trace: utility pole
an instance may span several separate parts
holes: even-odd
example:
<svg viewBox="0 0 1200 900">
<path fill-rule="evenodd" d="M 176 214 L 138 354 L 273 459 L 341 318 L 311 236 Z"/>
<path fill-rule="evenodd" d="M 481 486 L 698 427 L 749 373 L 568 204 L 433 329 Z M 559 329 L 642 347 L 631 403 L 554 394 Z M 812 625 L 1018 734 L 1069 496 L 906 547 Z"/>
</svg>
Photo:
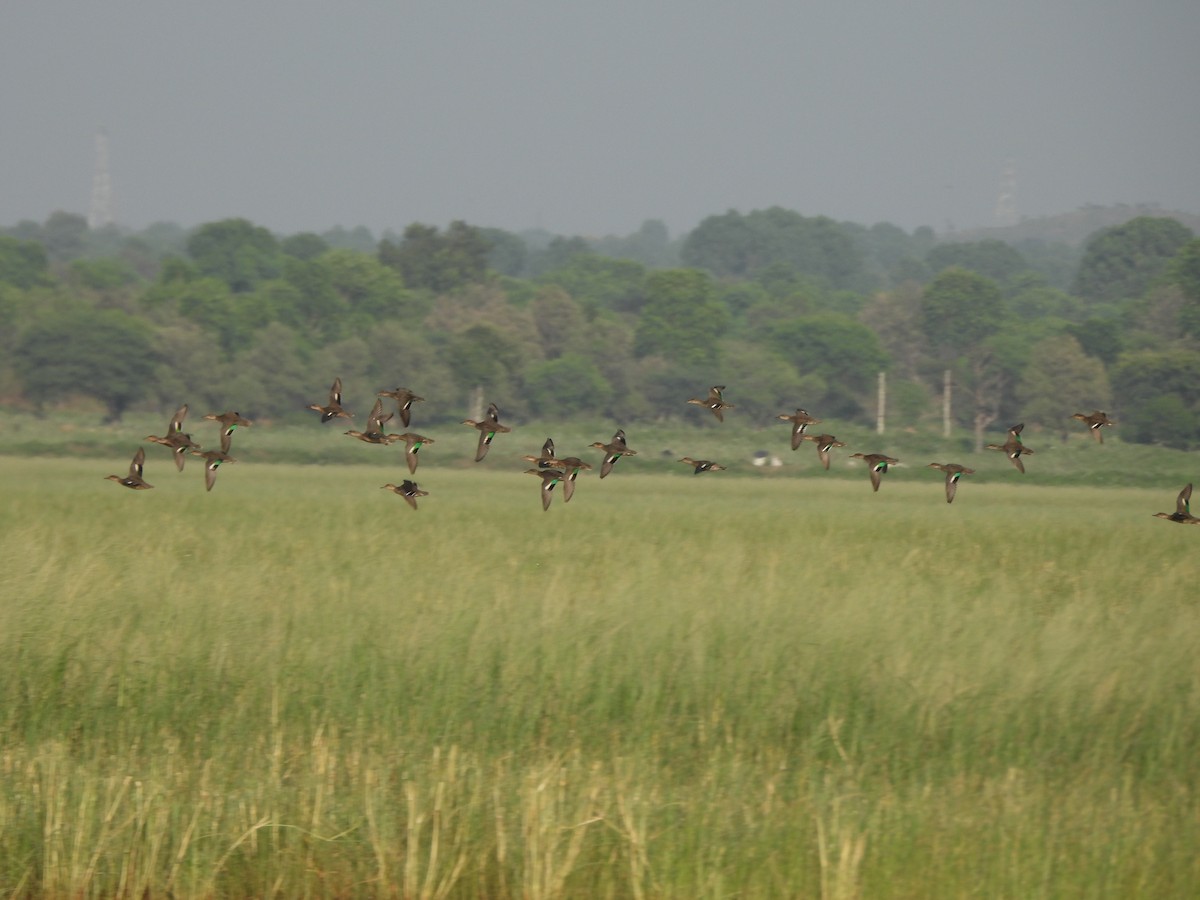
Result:
<svg viewBox="0 0 1200 900">
<path fill-rule="evenodd" d="M 102 128 L 97 134 L 95 140 L 96 159 L 92 186 L 91 201 L 88 219 L 89 229 L 97 229 L 114 223 L 113 200 L 108 158 L 108 141 L 106 131 Z"/>
<path fill-rule="evenodd" d="M 878 375 L 877 402 L 877 409 L 876 432 L 882 435 L 885 431 L 886 405 L 886 396 L 887 392 L 886 379 L 886 372 L 880 371 Z"/>
<path fill-rule="evenodd" d="M 952 400 L 952 387 L 951 370 L 948 368 L 944 370 L 943 379 L 942 413 L 943 419 L 943 436 L 948 439 L 951 434 Z"/>
</svg>

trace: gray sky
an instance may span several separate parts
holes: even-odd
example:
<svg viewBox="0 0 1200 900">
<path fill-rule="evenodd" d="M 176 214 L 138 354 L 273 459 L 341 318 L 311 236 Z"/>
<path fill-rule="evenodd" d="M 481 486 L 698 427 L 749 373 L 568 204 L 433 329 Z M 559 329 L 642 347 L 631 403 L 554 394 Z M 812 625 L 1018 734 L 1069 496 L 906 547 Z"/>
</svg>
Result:
<svg viewBox="0 0 1200 900">
<path fill-rule="evenodd" d="M 1148 202 L 1200 214 L 1200 3 L 1193 0 L 820 0 L 709 2 L 702 0 L 339 2 L 13 0 L 5 5 L 0 32 L 0 226 L 62 210 L 88 213 L 97 130 L 107 128 L 118 222 L 139 228 L 160 220 L 189 225 L 238 215 L 282 233 L 364 225 L 376 232 L 418 221 L 441 226 L 454 219 L 515 230 L 539 226 L 560 234 L 624 234 L 657 217 L 678 235 L 711 214 L 776 205 L 842 220 L 961 228 L 991 224 L 1006 159 L 1016 164 L 1018 214 L 1039 217 L 1093 204 Z"/>
</svg>

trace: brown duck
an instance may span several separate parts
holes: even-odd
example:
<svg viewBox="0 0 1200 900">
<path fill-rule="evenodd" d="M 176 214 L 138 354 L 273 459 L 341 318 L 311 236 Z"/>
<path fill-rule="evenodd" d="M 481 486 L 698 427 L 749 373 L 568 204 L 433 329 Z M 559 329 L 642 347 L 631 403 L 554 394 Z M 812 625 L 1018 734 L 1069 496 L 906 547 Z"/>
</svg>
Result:
<svg viewBox="0 0 1200 900">
<path fill-rule="evenodd" d="M 412 402 L 423 402 L 424 398 L 416 395 L 408 389 L 403 387 L 398 387 L 391 391 L 381 391 L 377 393 L 377 397 L 389 397 L 397 401 L 397 410 L 403 425 L 407 428 L 410 423 Z"/>
<path fill-rule="evenodd" d="M 491 403 L 483 420 L 479 421 L 468 419 L 463 420 L 462 424 L 471 426 L 479 430 L 479 438 L 475 457 L 475 461 L 479 462 L 485 457 L 496 434 L 511 432 L 511 428 L 498 422 L 498 408 L 495 403 Z"/>
<path fill-rule="evenodd" d="M 776 418 L 783 421 L 787 421 L 792 424 L 791 443 L 791 449 L 795 450 L 799 447 L 808 426 L 814 424 L 819 424 L 822 420 L 810 416 L 803 408 L 797 408 L 794 414 L 779 414 Z"/>
<path fill-rule="evenodd" d="M 870 477 L 874 492 L 878 492 L 881 482 L 882 475 L 886 473 L 890 465 L 898 464 L 899 460 L 882 454 L 871 454 L 853 453 L 850 458 L 861 458 L 868 464 Z"/>
<path fill-rule="evenodd" d="M 166 435 L 161 436 L 147 435 L 145 440 L 164 446 L 172 451 L 176 467 L 180 471 L 184 470 L 185 454 L 190 450 L 199 449 L 199 445 L 192 440 L 190 434 L 182 432 L 183 423 L 188 411 L 188 406 L 185 402 L 175 413 L 170 421 Z"/>
<path fill-rule="evenodd" d="M 127 475 L 123 476 L 113 474 L 105 476 L 106 480 L 114 481 L 130 489 L 139 490 L 150 489 L 154 487 L 143 479 L 144 468 L 144 448 L 139 447 L 132 458 Z"/>
<path fill-rule="evenodd" d="M 325 423 L 336 417 L 353 418 L 352 414 L 345 410 L 342 406 L 342 384 L 339 376 L 333 383 L 330 390 L 328 405 L 322 406 L 315 404 L 311 404 L 306 408 L 319 412 L 321 416 L 321 422 Z"/>
<path fill-rule="evenodd" d="M 1105 426 L 1114 426 L 1116 423 L 1108 417 L 1105 412 L 1098 410 L 1094 410 L 1091 414 L 1079 413 L 1075 413 L 1070 417 L 1074 420 L 1078 420 L 1087 425 L 1092 435 L 1099 443 L 1103 443 L 1103 437 L 1100 429 Z"/>
<path fill-rule="evenodd" d="M 610 443 L 593 442 L 590 447 L 604 451 L 604 458 L 601 465 L 600 474 L 601 480 L 611 472 L 616 462 L 623 456 L 629 456 L 636 455 L 637 451 L 628 449 L 624 429 L 618 429 Z"/>
<path fill-rule="evenodd" d="M 1190 482 L 1180 492 L 1177 497 L 1175 513 L 1169 513 L 1159 512 L 1154 514 L 1155 517 L 1182 524 L 1200 524 L 1200 517 L 1193 516 L 1190 512 L 1190 499 L 1193 486 Z"/>
<path fill-rule="evenodd" d="M 723 422 L 723 415 L 725 410 L 735 408 L 733 404 L 724 402 L 722 396 L 724 385 L 710 387 L 707 397 L 703 399 L 695 398 L 688 399 L 687 403 L 705 407 L 712 413 L 719 422 Z"/>
<path fill-rule="evenodd" d="M 845 443 L 837 440 L 834 435 L 824 434 L 814 435 L 806 433 L 802 433 L 799 439 L 815 442 L 818 456 L 826 471 L 830 468 L 830 449 L 837 447 L 846 447 Z"/>
<path fill-rule="evenodd" d="M 955 463 L 944 464 L 938 463 L 929 463 L 928 467 L 937 469 L 945 473 L 945 483 L 946 503 L 952 503 L 955 497 L 958 481 L 964 475 L 972 475 L 976 471 Z"/>
<path fill-rule="evenodd" d="M 1020 435 L 1024 425 L 1022 423 L 1010 427 L 1005 444 L 988 444 L 986 448 L 1004 452 L 1020 473 L 1024 474 L 1025 468 L 1021 457 L 1035 452 L 1023 445 Z"/>
<path fill-rule="evenodd" d="M 421 490 L 415 482 L 406 479 L 399 485 L 389 483 L 381 486 L 381 489 L 389 489 L 401 497 L 415 510 L 417 509 L 417 498 L 429 495 L 427 491 Z"/>
</svg>

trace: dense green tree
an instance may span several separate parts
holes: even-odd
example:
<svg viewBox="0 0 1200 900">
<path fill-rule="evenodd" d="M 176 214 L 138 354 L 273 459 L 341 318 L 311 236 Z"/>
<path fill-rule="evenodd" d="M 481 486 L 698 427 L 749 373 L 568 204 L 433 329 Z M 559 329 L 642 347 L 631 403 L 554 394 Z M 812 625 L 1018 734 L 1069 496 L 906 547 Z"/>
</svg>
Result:
<svg viewBox="0 0 1200 900">
<path fill-rule="evenodd" d="M 315 233 L 305 232 L 291 235 L 283 239 L 280 243 L 280 251 L 288 256 L 303 260 L 310 260 L 314 259 L 331 249 L 330 244 L 323 238 Z"/>
<path fill-rule="evenodd" d="M 233 292 L 248 292 L 260 281 L 276 277 L 281 273 L 283 255 L 277 240 L 271 232 L 242 218 L 233 218 L 205 224 L 199 227 L 187 240 L 187 251 L 200 274 L 221 279 Z"/>
<path fill-rule="evenodd" d="M 1090 301 L 1118 301 L 1142 296 L 1154 280 L 1164 274 L 1172 258 L 1193 236 L 1192 232 L 1180 222 L 1171 218 L 1141 216 L 1119 225 L 1103 229 L 1090 237 L 1086 243 L 1072 291 Z"/>
<path fill-rule="evenodd" d="M 577 354 L 567 354 L 560 357 L 531 365 L 525 371 L 523 376 L 524 390 L 531 411 L 534 415 L 550 420 L 579 415 L 602 415 L 612 397 L 612 388 L 594 363 Z"/>
<path fill-rule="evenodd" d="M 1200 339 L 1200 239 L 1193 239 L 1183 245 L 1169 264 L 1167 276 L 1168 282 L 1178 287 L 1182 298 L 1182 303 L 1179 312 L 1179 326 L 1182 333 Z"/>
<path fill-rule="evenodd" d="M 424 305 L 416 303 L 405 290 L 403 281 L 397 271 L 382 264 L 376 256 L 345 249 L 332 249 L 321 255 L 314 261 L 326 274 L 325 282 L 340 298 L 346 310 L 359 315 L 364 326 L 371 321 L 408 314 L 414 318 L 424 312 Z"/>
<path fill-rule="evenodd" d="M 1005 313 L 1001 292 L 994 281 L 982 275 L 960 268 L 950 268 L 943 271 L 925 288 L 920 310 L 922 330 L 932 349 L 944 359 L 951 359 L 968 353 L 984 339 L 998 330 L 1004 321 Z"/>
<path fill-rule="evenodd" d="M 1054 317 L 1073 320 L 1082 315 L 1083 308 L 1078 298 L 1061 290 L 1042 285 L 1028 287 L 1012 296 L 1007 305 L 1009 310 L 1019 319 L 1027 321 L 1047 317 Z"/>
<path fill-rule="evenodd" d="M 1073 413 L 1109 408 L 1111 400 L 1108 378 L 1103 364 L 1096 358 L 1086 355 L 1077 341 L 1068 334 L 1042 339 L 1033 346 L 1027 362 L 1020 370 L 1020 379 L 1015 391 L 1020 404 L 1022 420 L 1045 427 L 1067 435 Z"/>
<path fill-rule="evenodd" d="M 569 238 L 558 236 L 551 239 L 543 245 L 530 247 L 526 270 L 529 277 L 537 278 L 548 272 L 568 267 L 578 257 L 595 256 L 588 242 L 577 236 Z"/>
<path fill-rule="evenodd" d="M 531 311 L 544 356 L 548 359 L 554 359 L 563 355 L 584 328 L 586 320 L 583 308 L 568 294 L 558 287 L 546 287 L 539 291 L 531 306 Z"/>
<path fill-rule="evenodd" d="M 1029 270 L 1029 266 L 1018 251 L 1003 241 L 991 239 L 971 242 L 943 242 L 931 248 L 926 256 L 925 261 L 931 271 L 936 274 L 953 267 L 969 270 L 1002 284 Z"/>
<path fill-rule="evenodd" d="M 859 399 L 872 390 L 879 372 L 886 368 L 888 361 L 874 332 L 851 317 L 836 313 L 821 313 L 814 315 L 795 318 L 778 323 L 772 328 L 768 344 L 778 355 L 792 364 L 799 373 L 815 373 L 821 376 L 829 387 L 825 402 L 830 413 L 845 416 L 857 416 L 863 410 Z"/>
<path fill-rule="evenodd" d="M 635 261 L 648 267 L 659 268 L 678 266 L 678 250 L 671 242 L 667 226 L 661 220 L 646 220 L 635 233 L 622 237 L 607 237 L 590 242 L 593 251 L 605 257 Z"/>
<path fill-rule="evenodd" d="M 463 397 L 478 386 L 489 392 L 505 390 L 513 377 L 522 368 L 523 360 L 519 344 L 492 325 L 480 323 L 471 326 L 453 336 L 446 348 L 446 358 Z"/>
<path fill-rule="evenodd" d="M 590 254 L 573 256 L 564 266 L 546 272 L 539 279 L 542 283 L 560 286 L 591 313 L 603 309 L 632 313 L 640 312 L 646 300 L 646 267 L 634 261 L 610 259 Z"/>
<path fill-rule="evenodd" d="M 93 397 L 105 404 L 110 418 L 115 421 L 133 404 L 146 395 L 156 360 L 151 329 L 147 324 L 119 310 L 98 310 L 82 307 L 65 314 L 48 315 L 27 328 L 17 343 L 13 354 L 26 397 L 39 407 L 80 394 Z"/>
<path fill-rule="evenodd" d="M 86 218 L 77 214 L 60 211 L 50 214 L 42 226 L 39 239 L 45 248 L 51 260 L 58 262 L 70 261 L 84 255 L 87 249 L 88 226 Z"/>
<path fill-rule="evenodd" d="M 1191 349 L 1178 348 L 1162 351 L 1148 350 L 1123 353 L 1111 373 L 1112 390 L 1116 407 L 1121 411 L 1121 432 L 1124 439 L 1140 443 L 1162 443 L 1172 447 L 1189 448 L 1200 445 L 1200 352 Z"/>
<path fill-rule="evenodd" d="M 479 232 L 488 245 L 486 260 L 488 268 L 502 275 L 513 277 L 526 276 L 529 253 L 528 246 L 519 235 L 499 228 L 481 228 Z"/>
<path fill-rule="evenodd" d="M 686 266 L 708 270 L 718 277 L 752 277 L 763 268 L 780 263 L 789 265 L 804 276 L 819 280 L 833 287 L 851 287 L 864 270 L 862 256 L 853 239 L 834 221 L 822 216 L 807 218 L 793 211 L 775 207 L 743 215 L 731 210 L 724 215 L 707 217 L 684 239 L 680 257 Z"/>
<path fill-rule="evenodd" d="M 6 284 L 21 288 L 28 288 L 49 283 L 49 260 L 44 247 L 36 241 L 23 240 L 0 234 L 0 284 Z"/>
<path fill-rule="evenodd" d="M 424 289 L 436 293 L 443 293 L 485 281 L 490 244 L 480 230 L 461 221 L 453 221 L 443 234 L 434 226 L 413 223 L 406 228 L 399 244 L 387 238 L 380 242 L 378 253 L 380 262 L 399 271 L 405 285 L 415 289 Z"/>
<path fill-rule="evenodd" d="M 685 366 L 715 365 L 718 356 L 717 347 L 729 324 L 729 314 L 716 298 L 716 287 L 708 274 L 693 269 L 676 269 L 652 272 L 647 279 L 647 301 L 638 320 L 635 341 L 635 353 L 640 357 L 651 355 L 661 356 L 673 364 Z"/>
</svg>

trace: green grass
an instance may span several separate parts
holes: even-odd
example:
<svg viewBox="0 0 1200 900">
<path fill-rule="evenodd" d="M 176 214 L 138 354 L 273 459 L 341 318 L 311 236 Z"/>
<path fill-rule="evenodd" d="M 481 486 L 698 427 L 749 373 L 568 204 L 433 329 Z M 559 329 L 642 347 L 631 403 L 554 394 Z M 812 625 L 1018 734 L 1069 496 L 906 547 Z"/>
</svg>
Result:
<svg viewBox="0 0 1200 900">
<path fill-rule="evenodd" d="M 709 897 L 1187 897 L 1200 882 L 1198 606 L 1195 587 L 1200 531 L 1152 519 L 1172 507 L 1180 472 L 1166 489 L 1051 486 L 1020 478 L 998 454 L 945 505 L 939 472 L 899 468 L 874 495 L 861 467 L 826 476 L 807 455 L 772 474 L 753 469 L 700 476 L 648 457 L 622 461 L 609 479 L 583 474 L 574 500 L 541 512 L 538 484 L 510 456 L 539 450 L 544 434 L 466 468 L 473 431 L 430 447 L 417 478 L 430 493 L 416 513 L 379 485 L 402 478 L 400 453 L 339 438 L 373 465 L 268 465 L 250 451 L 269 431 L 237 434 L 246 451 L 205 494 L 197 460 L 177 474 L 160 448 L 147 446 L 149 492 L 130 492 L 102 478 L 123 471 L 137 442 L 126 434 L 96 459 L 0 457 L 0 572 L 0 896 L 194 896 Z M 564 451 L 583 439 L 553 435 Z"/>
</svg>

